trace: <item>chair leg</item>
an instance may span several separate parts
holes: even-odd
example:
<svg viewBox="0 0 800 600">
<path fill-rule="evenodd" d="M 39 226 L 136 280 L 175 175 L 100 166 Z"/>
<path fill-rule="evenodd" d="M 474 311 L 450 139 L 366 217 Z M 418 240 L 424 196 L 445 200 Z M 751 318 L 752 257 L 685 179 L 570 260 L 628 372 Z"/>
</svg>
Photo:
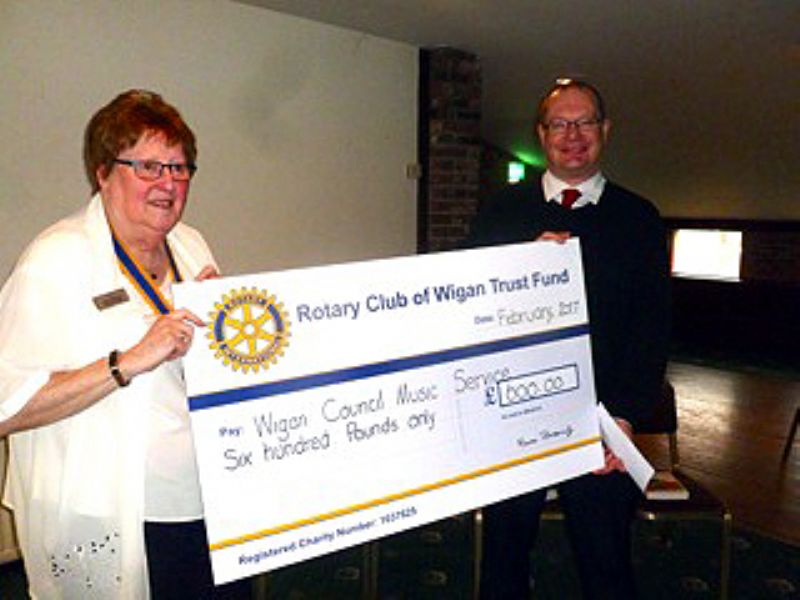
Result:
<svg viewBox="0 0 800 600">
<path fill-rule="evenodd" d="M 482 554 L 483 524 L 482 510 L 478 509 L 473 512 L 474 522 L 474 526 L 473 530 L 474 540 L 473 557 L 474 555 L 473 570 L 473 587 L 472 600 L 478 600 L 480 593 L 481 564 Z"/>
<path fill-rule="evenodd" d="M 792 426 L 791 426 L 784 448 L 782 458 L 782 462 L 786 461 L 790 453 L 793 446 L 794 440 L 800 420 L 800 406 L 796 410 Z"/>
<path fill-rule="evenodd" d="M 726 507 L 724 513 L 722 522 L 721 541 L 720 584 L 720 600 L 728 600 L 730 574 L 731 550 L 731 542 L 733 525 L 732 520 L 732 515 Z"/>
<path fill-rule="evenodd" d="M 372 541 L 364 544 L 362 551 L 362 597 L 366 600 L 378 597 L 378 583 L 379 563 L 380 541 Z"/>
<path fill-rule="evenodd" d="M 669 449 L 669 453 L 671 465 L 671 469 L 678 469 L 680 462 L 680 454 L 678 446 L 677 432 L 672 432 L 668 437 Z"/>
</svg>

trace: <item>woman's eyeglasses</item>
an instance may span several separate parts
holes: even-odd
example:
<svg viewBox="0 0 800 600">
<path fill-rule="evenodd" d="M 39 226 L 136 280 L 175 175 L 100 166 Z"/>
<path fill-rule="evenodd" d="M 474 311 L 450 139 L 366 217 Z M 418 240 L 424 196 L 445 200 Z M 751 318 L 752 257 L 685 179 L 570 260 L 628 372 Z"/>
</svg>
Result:
<svg viewBox="0 0 800 600">
<path fill-rule="evenodd" d="M 164 163 L 154 160 L 138 160 L 114 159 L 114 163 L 125 165 L 132 167 L 136 176 L 144 180 L 151 181 L 157 180 L 161 178 L 165 169 L 169 171 L 173 180 L 178 181 L 188 181 L 193 175 L 197 168 L 196 165 L 187 163 Z"/>
</svg>

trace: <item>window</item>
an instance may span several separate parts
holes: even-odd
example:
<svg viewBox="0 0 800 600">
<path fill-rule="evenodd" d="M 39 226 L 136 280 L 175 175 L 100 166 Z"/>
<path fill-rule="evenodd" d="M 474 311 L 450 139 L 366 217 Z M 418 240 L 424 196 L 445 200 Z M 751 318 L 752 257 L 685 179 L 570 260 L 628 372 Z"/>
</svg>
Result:
<svg viewBox="0 0 800 600">
<path fill-rule="evenodd" d="M 736 281 L 740 280 L 742 237 L 742 231 L 705 230 L 701 229 L 679 229 L 674 232 L 672 248 L 672 274 L 679 277 Z"/>
</svg>

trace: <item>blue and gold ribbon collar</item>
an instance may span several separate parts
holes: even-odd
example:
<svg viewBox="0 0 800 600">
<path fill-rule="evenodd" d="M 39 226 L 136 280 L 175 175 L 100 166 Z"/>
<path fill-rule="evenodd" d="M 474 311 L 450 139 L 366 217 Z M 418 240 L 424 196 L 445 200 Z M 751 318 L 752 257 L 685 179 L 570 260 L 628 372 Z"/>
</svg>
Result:
<svg viewBox="0 0 800 600">
<path fill-rule="evenodd" d="M 156 314 L 167 314 L 173 309 L 170 301 L 166 299 L 158 288 L 151 281 L 146 272 L 123 243 L 116 235 L 113 230 L 111 231 L 114 249 L 120 269 L 141 296 Z M 174 281 L 178 283 L 182 280 L 169 245 L 165 242 L 165 248 L 169 259 L 171 273 Z"/>
</svg>

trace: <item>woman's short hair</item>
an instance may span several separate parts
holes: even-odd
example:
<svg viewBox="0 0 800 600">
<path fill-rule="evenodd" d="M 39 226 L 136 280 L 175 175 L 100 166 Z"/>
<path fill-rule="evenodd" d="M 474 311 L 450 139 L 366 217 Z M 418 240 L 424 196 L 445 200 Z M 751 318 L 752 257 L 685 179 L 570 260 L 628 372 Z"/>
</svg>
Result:
<svg viewBox="0 0 800 600">
<path fill-rule="evenodd" d="M 575 88 L 588 93 L 594 100 L 596 111 L 596 117 L 602 121 L 606 119 L 606 110 L 604 101 L 598 89 L 593 85 L 584 80 L 572 78 L 561 78 L 556 80 L 555 84 L 549 88 L 541 98 L 537 108 L 536 123 L 543 123 L 546 118 L 549 103 L 553 95 L 570 88 Z"/>
<path fill-rule="evenodd" d="M 159 94 L 150 91 L 134 89 L 120 94 L 108 104 L 95 113 L 88 123 L 85 131 L 83 152 L 85 171 L 94 194 L 100 189 L 97 177 L 97 170 L 102 167 L 106 174 L 111 169 L 114 161 L 121 152 L 133 146 L 146 134 L 153 134 L 163 136 L 169 145 L 181 145 L 187 162 L 195 165 L 197 153 L 196 142 L 193 132 L 183 120 L 178 110 L 163 100 Z"/>
</svg>

